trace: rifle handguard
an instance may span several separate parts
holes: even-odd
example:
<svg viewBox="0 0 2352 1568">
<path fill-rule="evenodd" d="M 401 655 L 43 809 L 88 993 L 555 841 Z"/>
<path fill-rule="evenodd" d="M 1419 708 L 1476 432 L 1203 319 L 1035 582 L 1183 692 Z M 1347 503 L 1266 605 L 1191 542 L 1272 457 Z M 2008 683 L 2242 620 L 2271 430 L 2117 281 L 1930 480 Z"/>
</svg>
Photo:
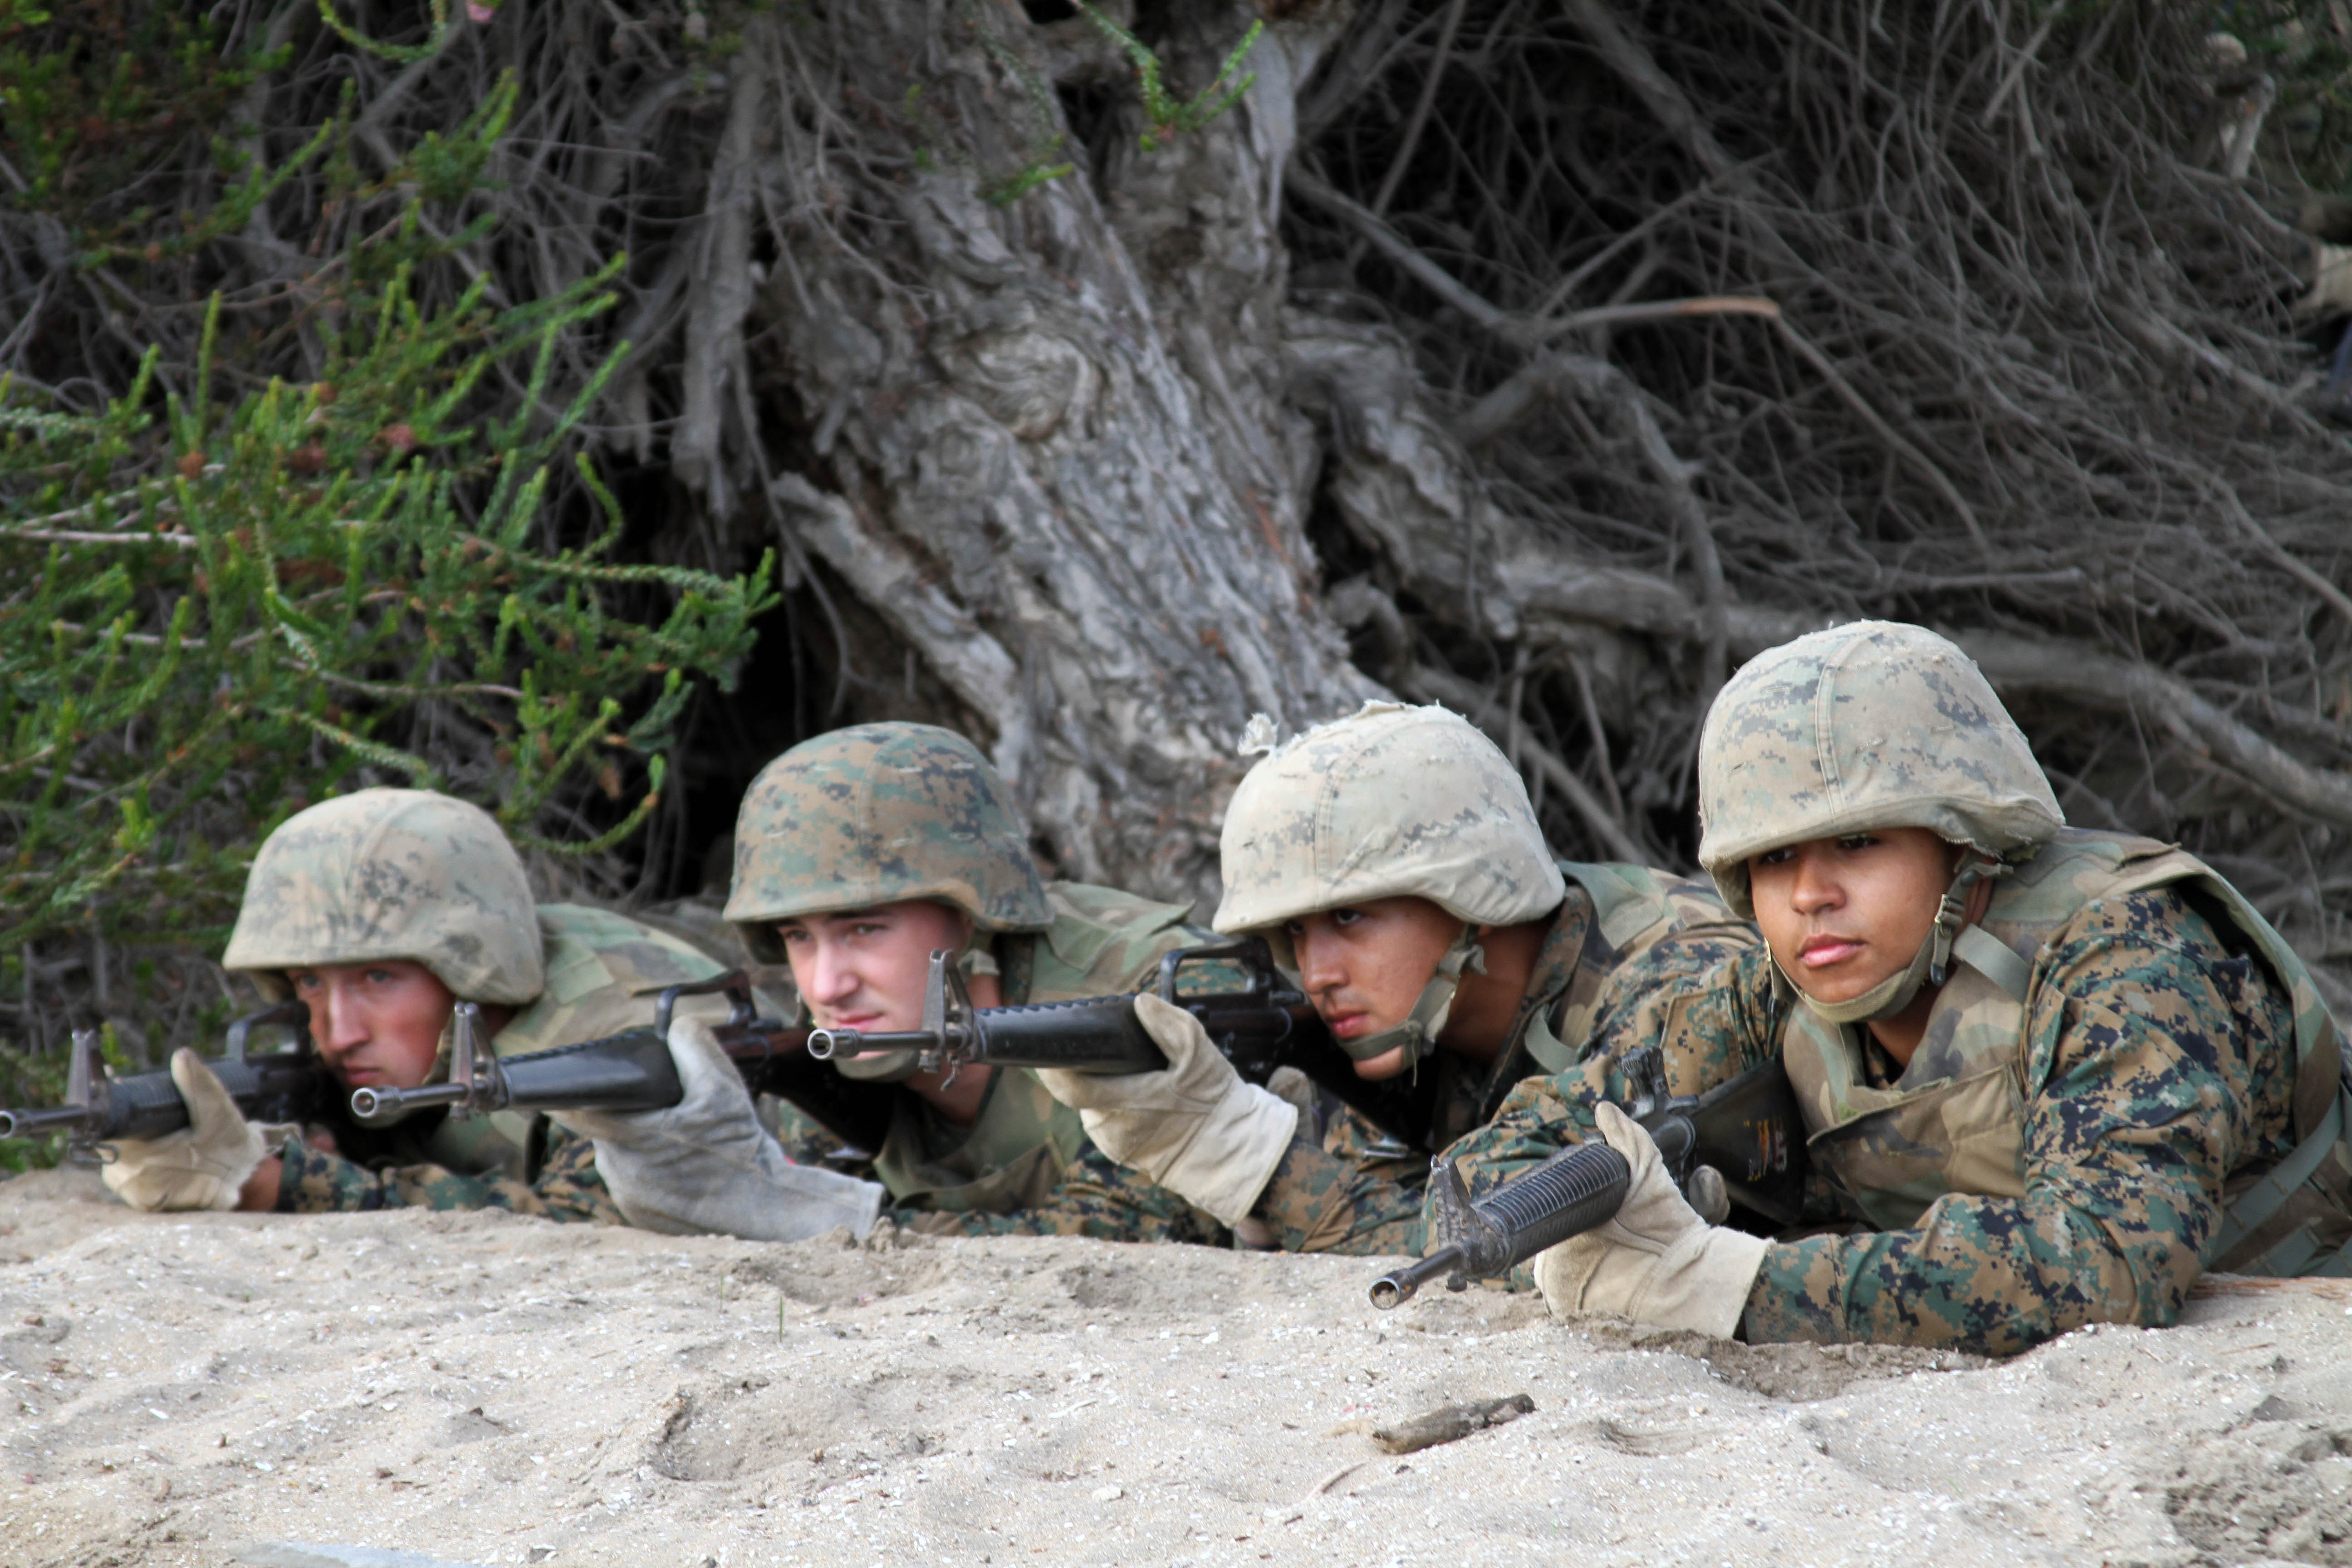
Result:
<svg viewBox="0 0 2352 1568">
<path fill-rule="evenodd" d="M 1631 1166 L 1622 1152 L 1596 1141 L 1565 1149 L 1532 1171 L 1502 1185 L 1473 1205 L 1454 1163 L 1440 1155 L 1432 1163 L 1442 1247 L 1426 1258 L 1374 1281 L 1370 1297 L 1376 1309 L 1391 1310 L 1412 1298 L 1426 1281 L 1445 1273 L 1449 1290 L 1463 1291 L 1472 1279 L 1500 1276 L 1523 1260 L 1566 1239 L 1598 1227 L 1616 1215 L 1631 1184 Z"/>
</svg>

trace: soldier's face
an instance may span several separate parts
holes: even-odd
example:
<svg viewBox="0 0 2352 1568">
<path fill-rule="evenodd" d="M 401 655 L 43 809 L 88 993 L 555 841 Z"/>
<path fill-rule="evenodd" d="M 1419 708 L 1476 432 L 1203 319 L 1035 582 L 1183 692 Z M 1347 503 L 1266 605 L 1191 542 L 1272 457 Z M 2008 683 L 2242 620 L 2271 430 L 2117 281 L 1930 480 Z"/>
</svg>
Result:
<svg viewBox="0 0 2352 1568">
<path fill-rule="evenodd" d="M 816 1026 L 866 1033 L 908 1031 L 919 1027 L 930 952 L 961 950 L 968 939 L 971 919 L 961 911 L 929 900 L 906 900 L 866 910 L 786 920 L 776 926 L 796 984 Z"/>
<path fill-rule="evenodd" d="M 1929 830 L 1906 826 L 1817 840 L 1753 857 L 1748 866 L 1758 925 L 1784 973 L 1816 1001 L 1832 1004 L 1852 1000 L 1910 964 L 1929 933 L 1941 899 L 1954 874 L 1953 847 Z"/>
<path fill-rule="evenodd" d="M 425 966 L 411 961 L 394 960 L 292 970 L 287 974 L 297 996 L 308 1004 L 311 1036 L 327 1065 L 347 1087 L 416 1088 L 425 1083 L 437 1058 L 439 1040 L 456 1003 L 452 994 Z"/>
<path fill-rule="evenodd" d="M 1463 924 L 1428 900 L 1405 895 L 1307 915 L 1286 924 L 1307 996 L 1336 1038 L 1349 1041 L 1404 1023 Z M 1401 1053 L 1355 1064 L 1360 1077 L 1388 1077 L 1402 1068 Z"/>
</svg>

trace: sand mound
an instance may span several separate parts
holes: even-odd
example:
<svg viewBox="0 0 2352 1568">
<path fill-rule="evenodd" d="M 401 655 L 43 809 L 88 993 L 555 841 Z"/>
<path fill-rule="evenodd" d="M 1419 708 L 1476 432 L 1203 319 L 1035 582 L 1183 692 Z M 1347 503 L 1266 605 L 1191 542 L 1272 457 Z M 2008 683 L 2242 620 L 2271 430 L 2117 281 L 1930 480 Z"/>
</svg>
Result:
<svg viewBox="0 0 2352 1568">
<path fill-rule="evenodd" d="M 305 1219 L 134 1215 L 110 1203 L 85 1173 L 48 1173 L 0 1184 L 0 1522 L 10 1563 L 371 1568 L 472 1564 L 1193 1563 L 2352 1563 L 2352 1285 L 2221 1283 L 2175 1331 L 2087 1330 L 2009 1363 L 1884 1348 L 1745 1347 L 1684 1335 L 1555 1326 L 1534 1301 L 1489 1291 L 1429 1297 L 1386 1315 L 1367 1305 L 1368 1263 L 1049 1240 L 825 1239 L 785 1247 L 410 1212 Z M 1375 1447 L 1370 1430 L 1441 1405 L 1525 1393 L 1532 1414 L 1400 1458 Z"/>
</svg>

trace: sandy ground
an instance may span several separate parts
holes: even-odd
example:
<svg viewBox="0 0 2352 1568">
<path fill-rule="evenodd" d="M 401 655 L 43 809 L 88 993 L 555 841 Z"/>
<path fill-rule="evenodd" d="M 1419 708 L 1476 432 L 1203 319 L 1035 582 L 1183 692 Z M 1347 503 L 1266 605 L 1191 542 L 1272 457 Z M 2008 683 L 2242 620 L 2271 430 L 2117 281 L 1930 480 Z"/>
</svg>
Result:
<svg viewBox="0 0 2352 1568">
<path fill-rule="evenodd" d="M 2084 1331 L 2007 1364 L 1906 1352 L 1759 1348 L 1555 1326 L 1534 1301 L 1480 1289 L 1374 1312 L 1367 1262 L 1049 1240 L 767 1246 L 551 1225 L 495 1215 L 384 1214 L 303 1219 L 132 1215 L 82 1173 L 44 1173 L 0 1185 L 0 1563 L 336 1568 L 944 1563 L 2352 1563 L 2352 1287 L 2327 1282 L 2209 1292 L 2174 1331 Z M 1536 1409 L 1517 1421 L 1401 1458 L 1381 1452 L 1368 1429 L 1444 1404 L 1527 1393 Z"/>
</svg>

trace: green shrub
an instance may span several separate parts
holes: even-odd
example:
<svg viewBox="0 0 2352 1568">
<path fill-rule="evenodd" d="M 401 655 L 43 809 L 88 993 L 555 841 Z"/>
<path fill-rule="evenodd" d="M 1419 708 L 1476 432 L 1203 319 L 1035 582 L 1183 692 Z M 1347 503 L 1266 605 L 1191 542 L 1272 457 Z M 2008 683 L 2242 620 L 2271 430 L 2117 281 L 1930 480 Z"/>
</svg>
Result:
<svg viewBox="0 0 2352 1568">
<path fill-rule="evenodd" d="M 493 308 L 479 279 L 445 309 L 420 308 L 413 278 L 476 232 L 436 240 L 424 207 L 481 174 L 513 100 L 507 83 L 467 123 L 417 149 L 409 167 L 352 196 L 405 203 L 366 243 L 320 266 L 301 330 L 319 335 L 327 374 L 309 384 L 261 382 L 217 362 L 223 304 L 215 297 L 194 363 L 166 366 L 156 350 L 101 412 L 76 413 L 26 388 L 0 384 L 0 991 L 24 992 L 43 943 L 93 941 L 125 954 L 127 989 L 159 983 L 152 952 L 222 942 L 255 847 L 280 821 L 314 800 L 369 783 L 410 783 L 477 798 L 528 848 L 572 855 L 605 850 L 638 828 L 658 799 L 675 722 L 698 680 L 729 686 L 772 595 L 770 563 L 745 578 L 614 561 L 624 520 L 573 437 L 613 364 L 556 400 L 550 376 L 564 335 L 611 304 L 601 277 L 555 298 Z M 0 1104 L 54 1094 L 60 1060 L 0 1049 Z M 549 479 L 568 460 L 592 518 L 555 517 Z M 195 1015 L 208 1027 L 229 1010 L 217 997 Z M 332 123 L 301 156 L 333 144 Z"/>
</svg>

